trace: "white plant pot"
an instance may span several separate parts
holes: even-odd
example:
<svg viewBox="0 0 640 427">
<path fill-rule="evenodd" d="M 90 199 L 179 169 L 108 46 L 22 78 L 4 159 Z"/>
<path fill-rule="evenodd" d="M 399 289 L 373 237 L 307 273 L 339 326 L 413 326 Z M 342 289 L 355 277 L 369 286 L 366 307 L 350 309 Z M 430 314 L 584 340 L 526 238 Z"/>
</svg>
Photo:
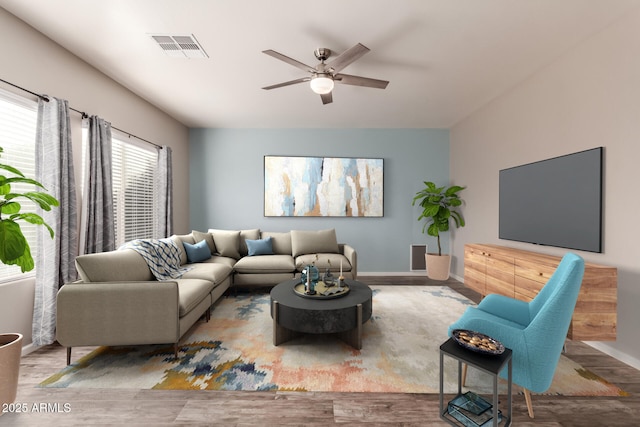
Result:
<svg viewBox="0 0 640 427">
<path fill-rule="evenodd" d="M 450 274 L 451 255 L 440 255 L 428 253 L 425 256 L 427 270 L 427 274 L 428 278 L 435 280 L 448 280 Z"/>
<path fill-rule="evenodd" d="M 6 334 L 0 334 L 0 408 L 15 401 L 17 391 L 23 336 L 18 333 L 8 333 Z M 2 412 L 0 409 L 0 416 Z"/>
</svg>

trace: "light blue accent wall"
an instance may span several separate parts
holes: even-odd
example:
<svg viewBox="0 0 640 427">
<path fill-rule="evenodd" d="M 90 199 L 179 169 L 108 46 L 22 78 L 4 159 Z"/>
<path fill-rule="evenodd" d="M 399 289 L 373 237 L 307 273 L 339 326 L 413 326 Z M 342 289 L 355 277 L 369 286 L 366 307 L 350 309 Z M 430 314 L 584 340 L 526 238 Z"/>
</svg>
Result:
<svg viewBox="0 0 640 427">
<path fill-rule="evenodd" d="M 410 270 L 409 257 L 411 244 L 428 244 L 430 249 L 436 249 L 435 239 L 421 233 L 422 225 L 417 220 L 420 208 L 411 206 L 413 195 L 423 187 L 423 181 L 428 180 L 444 185 L 449 183 L 449 131 L 444 129 L 190 129 L 190 223 L 192 229 L 205 231 L 209 228 L 238 229 L 259 228 L 264 231 L 287 231 L 293 229 L 317 230 L 331 228 L 336 228 L 338 241 L 352 245 L 358 252 L 359 272 L 406 272 Z M 384 162 L 384 218 L 265 217 L 263 209 L 264 187 L 264 155 L 382 158 Z M 442 236 L 443 252 L 449 252 L 449 234 Z"/>
</svg>

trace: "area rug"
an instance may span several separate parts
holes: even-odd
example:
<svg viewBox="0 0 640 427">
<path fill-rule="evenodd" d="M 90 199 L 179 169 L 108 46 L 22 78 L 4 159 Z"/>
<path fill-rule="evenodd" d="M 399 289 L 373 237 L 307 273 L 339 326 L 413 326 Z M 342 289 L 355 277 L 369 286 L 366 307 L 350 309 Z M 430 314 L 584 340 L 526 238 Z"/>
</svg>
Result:
<svg viewBox="0 0 640 427">
<path fill-rule="evenodd" d="M 223 298 L 215 304 L 210 322 L 199 321 L 181 340 L 178 360 L 173 359 L 173 345 L 117 347 L 101 347 L 41 383 L 39 387 L 72 388 L 118 388 L 184 390 L 281 390 L 306 391 L 439 393 L 439 347 L 447 338 L 447 329 L 472 302 L 447 286 L 373 286 L 373 316 L 364 326 L 362 350 L 355 350 L 332 335 L 306 335 L 275 347 L 272 342 L 272 324 L 269 293 L 247 293 Z M 579 396 L 616 396 L 625 392 L 563 356 L 548 394 Z M 469 369 L 467 385 L 478 392 L 490 392 L 491 380 L 478 370 Z M 445 392 L 452 393 L 457 390 L 457 362 L 445 356 Z"/>
</svg>

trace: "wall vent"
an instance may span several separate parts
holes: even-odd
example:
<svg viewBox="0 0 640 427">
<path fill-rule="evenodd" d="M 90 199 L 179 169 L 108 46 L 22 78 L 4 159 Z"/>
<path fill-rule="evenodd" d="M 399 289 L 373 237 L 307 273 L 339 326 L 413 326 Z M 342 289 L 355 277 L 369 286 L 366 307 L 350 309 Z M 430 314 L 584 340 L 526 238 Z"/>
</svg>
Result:
<svg viewBox="0 0 640 427">
<path fill-rule="evenodd" d="M 173 35 L 151 34 L 152 38 L 165 53 L 168 56 L 182 58 L 207 58 L 209 57 L 193 35 Z"/>
<path fill-rule="evenodd" d="M 426 265 L 425 254 L 427 251 L 427 245 L 412 244 L 410 247 L 410 271 L 426 271 Z"/>
</svg>

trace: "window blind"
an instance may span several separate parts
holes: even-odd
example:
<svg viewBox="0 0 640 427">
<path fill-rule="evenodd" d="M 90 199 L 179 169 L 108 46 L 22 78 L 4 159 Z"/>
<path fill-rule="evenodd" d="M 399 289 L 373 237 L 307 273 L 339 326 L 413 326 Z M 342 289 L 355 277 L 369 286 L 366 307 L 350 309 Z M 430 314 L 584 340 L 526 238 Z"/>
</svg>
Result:
<svg viewBox="0 0 640 427">
<path fill-rule="evenodd" d="M 0 159 L 0 163 L 11 165 L 21 171 L 26 177 L 35 179 L 35 146 L 37 119 L 37 101 L 24 98 L 7 91 L 0 89 L 0 146 L 4 150 Z M 32 256 L 36 259 L 37 250 L 36 243 L 36 225 L 23 221 L 19 221 L 20 226 L 29 244 Z M 8 266 L 0 263 L 0 281 L 6 281 L 13 280 L 24 275 L 18 266 Z M 15 200 L 21 204 L 21 213 L 36 212 L 36 204 L 25 198 L 20 198 Z M 34 191 L 36 186 L 20 183 L 12 183 L 12 191 L 19 192 Z M 0 173 L 8 175 L 11 174 L 3 170 Z M 36 269 L 28 273 L 33 276 Z"/>
<path fill-rule="evenodd" d="M 126 136 L 114 131 L 112 135 L 113 144 L 112 146 L 114 207 L 115 213 L 116 247 L 130 240 L 144 238 L 153 238 L 153 233 L 154 203 L 153 204 L 154 176 L 157 160 L 157 153 L 155 149 L 141 146 L 128 141 Z"/>
</svg>

